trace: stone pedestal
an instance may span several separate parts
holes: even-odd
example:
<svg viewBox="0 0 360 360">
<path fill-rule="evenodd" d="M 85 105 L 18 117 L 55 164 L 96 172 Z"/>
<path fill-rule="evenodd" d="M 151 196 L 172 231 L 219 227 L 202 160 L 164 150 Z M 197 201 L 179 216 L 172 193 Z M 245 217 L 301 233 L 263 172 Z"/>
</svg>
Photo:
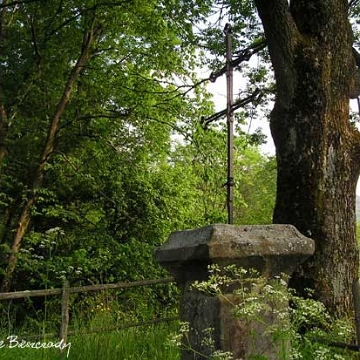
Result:
<svg viewBox="0 0 360 360">
<path fill-rule="evenodd" d="M 155 257 L 163 267 L 167 269 L 175 279 L 182 290 L 182 294 L 180 314 L 181 321 L 189 323 L 189 330 L 188 337 L 184 339 L 184 345 L 189 345 L 192 350 L 183 350 L 182 355 L 182 360 L 199 359 L 206 359 L 213 353 L 214 349 L 232 352 L 235 359 L 247 359 L 249 355 L 256 353 L 264 355 L 269 359 L 277 359 L 278 355 L 273 345 L 273 341 L 266 333 L 259 336 L 262 330 L 259 325 L 246 323 L 234 315 L 234 304 L 241 303 L 239 297 L 231 292 L 223 296 L 205 294 L 190 288 L 194 281 L 202 281 L 207 280 L 209 275 L 208 266 L 212 264 L 218 264 L 221 268 L 231 265 L 247 269 L 256 269 L 262 277 L 270 278 L 282 274 L 291 275 L 298 265 L 314 253 L 315 246 L 313 240 L 302 235 L 292 225 L 263 225 L 239 226 L 218 224 L 220 225 L 210 225 L 200 229 L 180 231 L 171 234 L 167 242 L 155 251 Z M 267 318 L 267 322 L 278 322 L 276 318 Z M 279 304 L 280 307 L 288 304 Z M 211 338 L 213 343 L 208 343 Z"/>
</svg>

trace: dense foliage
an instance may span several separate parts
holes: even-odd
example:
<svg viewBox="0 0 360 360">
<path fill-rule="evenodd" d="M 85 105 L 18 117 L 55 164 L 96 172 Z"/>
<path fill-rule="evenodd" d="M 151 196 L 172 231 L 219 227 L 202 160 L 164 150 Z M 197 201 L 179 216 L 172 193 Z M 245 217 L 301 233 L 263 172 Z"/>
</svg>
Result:
<svg viewBox="0 0 360 360">
<path fill-rule="evenodd" d="M 1 24 L 0 29 L 0 170 L 0 237 L 3 290 L 54 287 L 60 286 L 64 277 L 73 285 L 162 277 L 162 271 L 153 261 L 153 249 L 166 240 L 171 231 L 226 221 L 226 194 L 223 185 L 226 180 L 226 129 L 220 124 L 213 124 L 205 131 L 200 125 L 200 119 L 213 113 L 214 109 L 203 84 L 198 84 L 197 74 L 206 61 L 198 46 L 202 33 L 192 26 L 196 23 L 203 23 L 212 10 L 210 1 L 194 1 L 191 5 L 169 1 L 55 1 L 5 2 L 0 3 Z M 275 160 L 261 156 L 256 147 L 262 137 L 251 137 L 239 131 L 236 140 L 236 162 L 237 172 L 235 218 L 237 223 L 270 223 L 275 189 Z M 245 108 L 238 122 L 243 123 L 247 113 Z"/>
<path fill-rule="evenodd" d="M 222 120 L 205 126 L 202 120 L 217 111 L 206 88 L 204 73 L 224 66 L 224 23 L 230 21 L 233 26 L 234 57 L 245 58 L 256 49 L 256 59 L 250 64 L 240 61 L 235 70 L 241 70 L 241 81 L 235 85 L 236 97 L 242 99 L 261 89 L 261 97 L 236 112 L 235 159 L 235 194 L 234 215 L 236 224 L 271 223 L 275 197 L 276 167 L 274 158 L 263 156 L 257 147 L 263 140 L 261 133 L 249 134 L 244 125 L 256 119 L 269 117 L 268 103 L 276 92 L 269 54 L 264 42 L 264 31 L 255 7 L 261 1 L 160 0 L 113 1 L 85 0 L 18 1 L 2 0 L 0 4 L 0 269 L 1 291 L 59 287 L 65 278 L 73 285 L 137 280 L 164 276 L 163 270 L 153 261 L 153 250 L 166 240 L 171 231 L 226 221 L 226 126 Z M 122 321 L 146 320 L 152 316 L 149 309 L 165 311 L 176 297 L 174 289 L 165 285 L 137 292 L 106 294 Z M 303 210 L 278 212 L 277 220 L 304 225 L 300 230 L 308 229 L 307 215 L 323 245 L 336 237 L 327 235 L 327 226 L 346 231 L 352 219 L 346 215 L 346 224 L 333 215 L 334 227 L 329 220 L 315 221 L 312 214 Z M 81 318 L 90 308 L 103 310 L 103 294 L 90 300 L 79 296 L 72 299 Z M 312 207 L 321 218 L 323 209 L 335 209 L 328 204 L 321 207 L 331 196 L 323 195 L 329 187 L 304 186 L 296 189 L 315 189 L 324 203 Z M 282 186 L 300 198 L 296 202 L 278 194 L 278 203 L 310 204 L 309 199 L 293 189 L 291 181 Z M 300 21 L 305 9 L 289 9 L 289 1 L 273 1 L 283 5 L 299 24 L 300 31 L 307 32 Z M 349 11 L 356 38 L 359 1 L 351 1 Z M 40 319 L 49 319 L 48 314 L 37 312 L 41 301 L 23 306 L 23 315 L 31 309 Z M 345 253 L 333 250 L 340 242 L 329 246 L 328 255 Z M 332 196 L 334 201 L 346 199 L 348 191 L 344 189 L 344 196 Z M 7 312 L 7 327 L 15 319 Z M 284 143 L 278 142 L 278 147 L 288 143 L 289 136 L 284 136 Z M 343 201 L 348 215 L 350 200 Z M 319 147 L 316 138 L 310 152 Z M 292 163 L 296 171 L 304 163 Z M 343 173 L 330 168 L 327 174 Z M 46 304 L 48 311 L 59 304 Z M 96 319 L 96 315 L 88 313 L 90 321 Z M 311 77 L 301 77 L 300 83 Z"/>
</svg>

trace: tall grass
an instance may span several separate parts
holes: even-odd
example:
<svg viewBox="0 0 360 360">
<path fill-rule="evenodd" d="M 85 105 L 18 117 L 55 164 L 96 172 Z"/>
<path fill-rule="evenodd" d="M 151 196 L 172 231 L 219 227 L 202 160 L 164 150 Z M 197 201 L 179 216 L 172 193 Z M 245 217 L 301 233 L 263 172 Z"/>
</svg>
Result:
<svg viewBox="0 0 360 360">
<path fill-rule="evenodd" d="M 6 336 L 0 337 L 0 341 L 4 340 L 5 347 L 0 348 L 0 360 L 60 360 L 66 359 L 71 360 L 175 360 L 180 359 L 180 353 L 177 347 L 167 342 L 170 333 L 178 331 L 178 323 L 174 322 L 172 323 L 164 323 L 150 326 L 134 328 L 106 333 L 95 333 L 87 335 L 69 336 L 68 341 L 71 345 L 69 352 L 65 348 L 62 354 L 56 348 L 44 349 L 19 348 L 15 347 L 11 348 L 6 342 Z M 41 343 L 58 342 L 58 340 L 50 339 L 40 340 Z"/>
</svg>

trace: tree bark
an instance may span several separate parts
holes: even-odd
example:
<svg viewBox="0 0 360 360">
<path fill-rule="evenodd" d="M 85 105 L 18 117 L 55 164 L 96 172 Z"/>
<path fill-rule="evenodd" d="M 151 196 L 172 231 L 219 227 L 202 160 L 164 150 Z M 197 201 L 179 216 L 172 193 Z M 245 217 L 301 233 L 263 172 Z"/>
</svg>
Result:
<svg viewBox="0 0 360 360">
<path fill-rule="evenodd" d="M 353 36 L 348 19 L 347 2 L 343 0 L 307 1 L 267 0 L 255 0 L 256 5 L 263 24 L 276 79 L 277 89 L 276 101 L 270 119 L 271 130 L 276 148 L 278 169 L 276 202 L 273 219 L 274 223 L 289 223 L 295 225 L 303 234 L 313 238 L 316 243 L 315 255 L 299 268 L 292 278 L 291 285 L 301 293 L 306 287 L 314 289 L 315 297 L 323 302 L 334 315 L 342 316 L 348 314 L 352 309 L 351 286 L 358 273 L 358 252 L 355 234 L 355 191 L 360 169 L 360 133 L 349 123 L 349 98 L 354 89 L 356 66 L 352 51 Z"/>
<path fill-rule="evenodd" d="M 17 229 L 11 244 L 11 253 L 8 259 L 8 263 L 0 290 L 2 292 L 9 292 L 11 285 L 11 280 L 17 264 L 19 250 L 20 250 L 23 237 L 28 229 L 31 219 L 31 213 L 38 199 L 38 192 L 42 185 L 45 173 L 45 167 L 54 150 L 55 143 L 59 128 L 60 119 L 64 112 L 79 74 L 82 71 L 92 55 L 92 47 L 97 37 L 101 33 L 101 28 L 92 28 L 85 33 L 81 53 L 69 76 L 61 98 L 58 103 L 57 107 L 51 120 L 43 150 L 33 179 L 29 197 L 22 210 L 19 219 Z"/>
</svg>

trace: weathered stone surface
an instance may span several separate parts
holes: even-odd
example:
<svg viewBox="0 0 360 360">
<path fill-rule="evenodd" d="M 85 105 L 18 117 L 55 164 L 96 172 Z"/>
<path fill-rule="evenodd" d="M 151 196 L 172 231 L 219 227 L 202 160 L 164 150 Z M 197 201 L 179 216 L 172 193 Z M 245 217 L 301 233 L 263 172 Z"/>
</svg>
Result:
<svg viewBox="0 0 360 360">
<path fill-rule="evenodd" d="M 246 268 L 254 268 L 269 276 L 281 273 L 291 274 L 297 266 L 314 252 L 314 241 L 302 235 L 294 226 L 281 224 L 267 225 L 250 225 L 238 226 L 222 224 L 215 224 L 198 229 L 181 231 L 172 233 L 166 243 L 155 251 L 155 257 L 175 278 L 180 283 L 184 283 L 189 280 L 204 280 L 207 275 L 207 264 L 216 263 L 222 266 L 233 264 Z"/>
<path fill-rule="evenodd" d="M 190 330 L 183 342 L 182 360 L 207 359 L 213 353 L 214 349 L 233 352 L 234 359 L 246 359 L 252 354 L 261 354 L 272 360 L 280 358 L 273 340 L 265 331 L 264 323 L 272 325 L 281 326 L 283 319 L 274 318 L 273 314 L 262 313 L 263 322 L 253 322 L 247 323 L 235 316 L 235 304 L 241 304 L 242 297 L 230 292 L 214 296 L 208 295 L 192 289 L 191 284 L 196 280 L 202 281 L 208 279 L 208 265 L 214 263 L 220 266 L 234 265 L 245 268 L 258 270 L 263 277 L 270 277 L 285 273 L 290 275 L 300 263 L 313 254 L 315 248 L 313 240 L 306 237 L 299 233 L 296 228 L 290 225 L 262 225 L 240 226 L 218 224 L 207 226 L 200 229 L 175 232 L 170 236 L 168 241 L 155 252 L 156 259 L 172 274 L 182 288 L 180 315 L 181 320 L 189 323 Z M 279 304 L 279 310 L 288 304 Z"/>
<path fill-rule="evenodd" d="M 214 349 L 222 349 L 221 338 L 221 318 L 219 315 L 221 311 L 221 299 L 216 296 L 208 296 L 208 295 L 192 291 L 184 291 L 181 302 L 180 313 L 181 321 L 189 324 L 189 331 L 186 337 L 183 339 L 184 349 L 182 353 L 182 359 L 190 360 L 191 359 L 203 359 L 210 358 L 214 351 Z"/>
</svg>

